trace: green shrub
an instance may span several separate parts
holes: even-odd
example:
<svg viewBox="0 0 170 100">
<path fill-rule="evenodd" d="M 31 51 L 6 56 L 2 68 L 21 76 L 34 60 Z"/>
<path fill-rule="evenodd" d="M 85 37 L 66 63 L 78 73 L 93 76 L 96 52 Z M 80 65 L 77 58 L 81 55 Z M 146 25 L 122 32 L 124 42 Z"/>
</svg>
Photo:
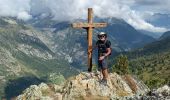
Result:
<svg viewBox="0 0 170 100">
<path fill-rule="evenodd" d="M 59 73 L 60 74 L 55 73 L 51 73 L 51 74 L 47 76 L 47 82 L 54 84 L 55 84 L 59 85 L 64 84 L 65 80 L 64 76 Z"/>
<path fill-rule="evenodd" d="M 93 72 L 97 72 L 97 65 L 93 64 L 92 66 L 92 70 Z"/>
<path fill-rule="evenodd" d="M 152 77 L 150 80 L 146 81 L 146 85 L 147 85 L 151 88 L 156 88 L 160 87 L 164 82 L 165 84 L 165 80 L 163 79 L 161 79 L 157 77 Z"/>
<path fill-rule="evenodd" d="M 112 70 L 113 68 L 113 71 L 117 72 L 119 74 L 128 74 L 129 72 L 129 63 L 128 59 L 126 55 L 119 55 L 116 59 L 116 63 L 117 64 L 113 65 Z"/>
</svg>

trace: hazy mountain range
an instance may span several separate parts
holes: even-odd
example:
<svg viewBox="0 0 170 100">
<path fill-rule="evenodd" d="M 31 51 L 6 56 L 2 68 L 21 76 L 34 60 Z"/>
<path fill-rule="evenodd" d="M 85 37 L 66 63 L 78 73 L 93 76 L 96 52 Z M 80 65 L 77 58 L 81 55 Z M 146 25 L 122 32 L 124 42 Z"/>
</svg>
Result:
<svg viewBox="0 0 170 100">
<path fill-rule="evenodd" d="M 20 77 L 32 76 L 41 77 L 45 76 L 51 73 L 60 73 L 67 77 L 72 75 L 78 73 L 79 69 L 86 70 L 87 62 L 87 34 L 85 30 L 81 29 L 74 29 L 70 26 L 72 22 L 60 22 L 52 20 L 50 17 L 44 18 L 40 18 L 38 16 L 26 22 L 24 22 L 15 18 L 5 17 L 0 18 L 0 74 L 1 94 L 4 94 L 4 90 L 6 86 L 6 83 L 10 80 L 14 80 Z M 108 27 L 100 29 L 95 29 L 93 35 L 93 44 L 97 39 L 97 34 L 102 31 L 108 33 L 109 40 L 111 41 L 113 50 L 113 54 L 134 49 L 140 48 L 149 43 L 156 41 L 153 37 L 142 33 L 137 30 L 123 20 L 122 19 L 112 18 L 105 19 L 95 18 L 95 22 L 108 22 Z M 75 22 L 84 21 L 86 20 L 75 20 Z M 149 48 L 153 46 L 148 46 Z M 95 57 L 95 53 L 93 56 Z"/>
</svg>

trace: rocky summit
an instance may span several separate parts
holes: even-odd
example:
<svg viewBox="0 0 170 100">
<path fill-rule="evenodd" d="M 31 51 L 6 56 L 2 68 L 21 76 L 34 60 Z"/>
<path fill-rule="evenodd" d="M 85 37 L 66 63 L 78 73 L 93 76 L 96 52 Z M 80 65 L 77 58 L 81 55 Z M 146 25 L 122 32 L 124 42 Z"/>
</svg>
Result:
<svg viewBox="0 0 170 100">
<path fill-rule="evenodd" d="M 18 100 L 81 100 L 79 99 L 86 100 L 108 100 L 112 99 L 113 100 L 118 99 L 123 100 L 135 98 L 139 97 L 139 98 L 144 95 L 150 91 L 148 87 L 141 81 L 140 81 L 136 78 L 132 76 L 128 75 L 121 76 L 116 73 L 111 73 L 109 74 L 109 78 L 106 85 L 101 82 L 101 77 L 100 73 L 91 73 L 83 72 L 78 75 L 68 79 L 65 83 L 60 85 L 52 84 L 48 84 L 42 83 L 38 85 L 31 85 L 31 86 L 22 92 L 24 93 L 20 95 L 15 99 Z"/>
</svg>

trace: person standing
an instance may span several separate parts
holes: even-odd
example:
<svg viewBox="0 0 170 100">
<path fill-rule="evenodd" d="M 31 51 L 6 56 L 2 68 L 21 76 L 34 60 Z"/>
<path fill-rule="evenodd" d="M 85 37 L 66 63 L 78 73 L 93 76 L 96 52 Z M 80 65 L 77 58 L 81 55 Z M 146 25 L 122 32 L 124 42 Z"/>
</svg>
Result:
<svg viewBox="0 0 170 100">
<path fill-rule="evenodd" d="M 98 41 L 96 42 L 96 46 L 94 47 L 97 47 L 98 51 L 98 67 L 101 72 L 103 76 L 102 81 L 101 82 L 105 84 L 107 84 L 108 74 L 108 68 L 107 59 L 110 54 L 111 56 L 111 43 L 107 38 L 107 34 L 104 32 L 100 32 L 98 35 Z"/>
</svg>

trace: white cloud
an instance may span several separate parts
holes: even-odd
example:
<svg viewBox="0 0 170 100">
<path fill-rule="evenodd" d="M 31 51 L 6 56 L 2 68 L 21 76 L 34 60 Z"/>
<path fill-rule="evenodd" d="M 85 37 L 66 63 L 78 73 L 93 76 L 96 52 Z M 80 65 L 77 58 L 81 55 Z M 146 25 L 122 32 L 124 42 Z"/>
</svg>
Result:
<svg viewBox="0 0 170 100">
<path fill-rule="evenodd" d="M 145 30 L 152 32 L 160 33 L 165 32 L 169 29 L 167 29 L 162 27 L 156 27 L 151 24 L 146 22 L 147 21 L 143 20 L 145 19 L 140 16 L 141 14 L 134 12 L 136 11 L 131 11 L 127 13 L 125 13 L 125 14 L 122 18 L 127 21 L 130 25 L 134 26 L 136 29 Z M 148 14 L 147 16 L 149 16 Z M 146 18 L 146 15 L 145 16 Z"/>
<path fill-rule="evenodd" d="M 137 29 L 146 30 L 153 32 L 164 32 L 168 30 L 165 28 L 156 27 L 152 25 L 149 23 L 147 23 L 141 15 L 141 14 L 136 11 L 131 9 L 131 6 L 135 5 L 136 1 L 134 0 L 95 0 L 57 0 L 42 0 L 45 1 L 41 3 L 37 3 L 36 7 L 38 7 L 41 5 L 42 5 L 47 8 L 49 13 L 49 8 L 52 13 L 55 19 L 58 20 L 71 20 L 79 18 L 83 18 L 83 19 L 87 17 L 87 8 L 92 7 L 94 10 L 95 15 L 102 18 L 109 17 L 114 17 L 121 18 L 128 22 L 130 24 Z M 43 9 L 45 9 L 44 7 Z"/>
<path fill-rule="evenodd" d="M 31 19 L 33 17 L 26 12 L 24 10 L 23 12 L 19 12 L 17 16 L 17 18 L 25 21 Z"/>
<path fill-rule="evenodd" d="M 143 20 L 136 18 L 134 21 L 133 18 L 129 18 L 128 20 L 127 18 L 127 22 L 138 29 L 142 30 L 146 30 L 152 32 L 159 32 L 157 33 L 161 32 L 160 33 L 168 31 L 166 30 L 168 29 L 161 27 L 156 27 L 151 24 L 147 23 Z"/>
<path fill-rule="evenodd" d="M 140 4 L 142 2 L 136 2 L 137 0 L 89 0 L 4 0 L 0 0 L 0 10 L 0 16 L 14 16 L 20 19 L 27 20 L 31 18 L 31 16 L 32 16 L 43 13 L 44 15 L 48 15 L 50 13 L 53 15 L 55 20 L 66 21 L 75 19 L 79 18 L 83 18 L 83 19 L 87 17 L 87 8 L 91 7 L 94 8 L 94 12 L 96 16 L 104 18 L 107 17 L 115 17 L 124 19 L 126 21 L 137 29 L 147 30 L 153 32 L 163 32 L 167 30 L 168 29 L 157 27 L 156 27 L 146 22 L 139 12 L 133 9 L 132 10 L 132 6 Z"/>
<path fill-rule="evenodd" d="M 30 3 L 29 5 L 30 1 L 31 0 L 0 0 L 0 16 L 4 16 L 17 17 L 22 19 L 22 16 L 25 20 L 26 17 L 30 16 L 32 16 L 28 14 L 30 10 Z"/>
</svg>

